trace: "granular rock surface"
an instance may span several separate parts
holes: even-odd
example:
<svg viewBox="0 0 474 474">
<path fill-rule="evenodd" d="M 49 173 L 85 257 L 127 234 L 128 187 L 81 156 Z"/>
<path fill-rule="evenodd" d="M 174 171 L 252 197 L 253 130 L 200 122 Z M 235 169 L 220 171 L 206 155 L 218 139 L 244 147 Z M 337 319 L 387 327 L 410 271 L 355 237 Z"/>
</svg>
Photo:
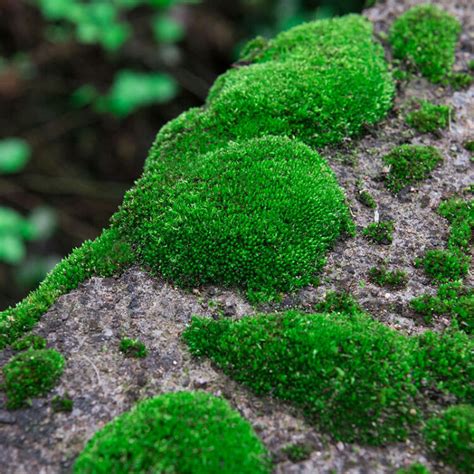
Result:
<svg viewBox="0 0 474 474">
<path fill-rule="evenodd" d="M 322 151 L 345 189 L 358 232 L 356 237 L 340 241 L 330 253 L 319 287 L 309 287 L 273 306 L 252 307 L 239 292 L 212 287 L 200 288 L 189 291 L 178 289 L 138 268 L 133 268 L 116 278 L 92 278 L 70 293 L 61 297 L 35 328 L 34 333 L 45 336 L 49 346 L 61 352 L 68 363 L 58 386 L 46 398 L 34 399 L 31 407 L 14 411 L 6 411 L 4 394 L 0 393 L 0 472 L 7 474 L 44 474 L 69 472 L 75 458 L 89 438 L 106 423 L 144 398 L 171 391 L 202 390 L 225 397 L 249 421 L 275 458 L 275 473 L 391 473 L 414 462 L 421 462 L 437 473 L 450 473 L 450 469 L 434 461 L 416 435 L 406 442 L 378 448 L 336 442 L 308 425 L 299 411 L 269 397 L 257 397 L 224 375 L 208 361 L 191 358 L 180 336 L 193 315 L 235 317 L 276 309 L 297 308 L 309 311 L 329 290 L 346 290 L 352 293 L 364 309 L 384 323 L 408 334 L 415 334 L 427 328 L 409 308 L 409 300 L 424 293 L 434 294 L 436 290 L 420 269 L 412 263 L 428 249 L 445 247 L 448 229 L 447 222 L 435 212 L 441 200 L 460 192 L 474 181 L 474 169 L 463 143 L 474 135 L 474 88 L 457 92 L 431 84 L 417 76 L 400 87 L 394 110 L 386 120 L 361 138 L 347 142 L 341 147 Z M 383 177 L 386 170 L 381 158 L 392 148 L 404 143 L 433 145 L 440 149 L 444 160 L 428 179 L 393 196 L 385 187 Z M 407 127 L 403 118 L 415 97 L 454 106 L 454 114 L 449 129 L 435 135 L 417 133 Z M 468 61 L 474 59 L 474 14 L 470 0 L 437 2 L 461 19 L 463 30 L 455 68 L 465 70 Z M 368 281 L 368 270 L 383 263 L 389 267 L 406 270 L 409 279 L 406 288 L 394 291 L 378 287 Z M 411 5 L 422 2 L 388 0 L 365 12 L 380 32 L 386 32 L 395 17 Z M 362 237 L 360 230 L 371 222 L 387 219 L 396 223 L 392 245 L 375 245 Z M 143 359 L 126 358 L 118 349 L 123 336 L 141 339 L 149 349 L 149 356 Z M 304 443 L 312 449 L 308 459 L 295 463 L 288 460 L 282 449 L 291 443 Z M 75 401 L 72 413 L 53 413 L 50 401 L 57 394 L 67 395 Z M 373 195 L 378 205 L 375 210 L 363 206 L 356 198 L 358 181 Z M 12 356 L 12 350 L 0 351 L 0 367 Z M 437 318 L 432 327 L 441 329 L 450 323 L 444 318 Z M 472 286 L 474 278 L 471 272 L 465 283 Z"/>
</svg>

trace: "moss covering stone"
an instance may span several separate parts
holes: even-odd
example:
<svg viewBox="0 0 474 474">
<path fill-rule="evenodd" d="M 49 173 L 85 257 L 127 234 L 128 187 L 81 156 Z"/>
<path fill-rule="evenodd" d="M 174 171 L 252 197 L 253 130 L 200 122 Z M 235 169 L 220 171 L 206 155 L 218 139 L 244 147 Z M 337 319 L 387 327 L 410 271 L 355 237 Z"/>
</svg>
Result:
<svg viewBox="0 0 474 474">
<path fill-rule="evenodd" d="M 34 350 L 32 349 L 14 356 L 3 368 L 4 387 L 7 397 L 7 407 L 11 409 L 16 409 L 27 405 L 29 401 L 32 397 L 38 397 L 44 395 L 55 386 L 64 369 L 65 362 L 63 356 L 57 351 L 50 349 L 44 349 Z"/>
<path fill-rule="evenodd" d="M 271 469 L 265 448 L 253 431 L 251 425 L 246 421 L 224 400 L 202 392 L 178 392 L 163 395 L 140 402 L 132 410 L 117 417 L 93 436 L 75 462 L 73 472 L 77 474 L 102 473 L 129 474 L 164 473 L 223 474 L 269 474 Z"/>
<path fill-rule="evenodd" d="M 437 6 L 429 4 L 423 4 L 411 8 L 394 21 L 390 31 L 389 39 L 393 49 L 393 53 L 396 58 L 404 60 L 408 67 L 418 70 L 432 82 L 438 83 L 450 73 L 455 59 L 455 48 L 461 30 L 461 26 L 457 19 Z"/>
<path fill-rule="evenodd" d="M 439 416 L 433 417 L 428 421 L 424 430 L 424 436 L 427 443 L 435 454 L 444 462 L 454 467 L 460 472 L 468 474 L 472 473 L 472 469 L 474 465 L 474 406 L 470 405 L 451 406 Z"/>
</svg>

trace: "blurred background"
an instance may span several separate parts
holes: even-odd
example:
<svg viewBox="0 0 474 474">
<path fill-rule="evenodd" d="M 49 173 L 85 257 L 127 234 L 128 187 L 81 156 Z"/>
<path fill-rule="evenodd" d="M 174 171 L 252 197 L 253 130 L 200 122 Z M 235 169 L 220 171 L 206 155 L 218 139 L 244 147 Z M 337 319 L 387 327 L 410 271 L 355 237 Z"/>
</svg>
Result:
<svg viewBox="0 0 474 474">
<path fill-rule="evenodd" d="M 0 310 L 18 301 L 37 285 L 54 264 L 85 240 L 95 238 L 121 202 L 123 194 L 139 176 L 150 145 L 161 126 L 188 108 L 202 104 L 213 81 L 232 64 L 243 44 L 256 35 L 268 37 L 304 21 L 361 11 L 368 0 L 15 0 L 0 0 Z"/>
</svg>

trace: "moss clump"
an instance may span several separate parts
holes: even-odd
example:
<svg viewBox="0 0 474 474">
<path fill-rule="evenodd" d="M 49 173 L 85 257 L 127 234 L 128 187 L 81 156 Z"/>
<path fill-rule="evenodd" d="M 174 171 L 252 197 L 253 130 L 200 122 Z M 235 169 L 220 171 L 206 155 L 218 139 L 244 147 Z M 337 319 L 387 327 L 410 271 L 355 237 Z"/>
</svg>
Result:
<svg viewBox="0 0 474 474">
<path fill-rule="evenodd" d="M 473 82 L 473 76 L 468 73 L 460 72 L 458 73 L 452 73 L 446 78 L 445 83 L 451 86 L 455 90 L 460 90 L 468 88 Z"/>
<path fill-rule="evenodd" d="M 43 349 L 38 350 L 30 350 L 21 353 L 12 358 L 3 368 L 4 386 L 7 396 L 7 407 L 11 409 L 21 408 L 26 405 L 30 398 L 44 395 L 53 388 L 63 371 L 65 363 L 63 356 L 55 350 Z"/>
<path fill-rule="evenodd" d="M 79 474 L 112 472 L 116 474 L 165 473 L 171 472 L 201 474 L 259 474 L 270 473 L 270 466 L 265 448 L 253 431 L 251 425 L 245 420 L 223 400 L 201 392 L 178 392 L 163 395 L 141 402 L 130 411 L 123 414 L 115 419 L 93 436 L 75 462 L 73 472 Z"/>
<path fill-rule="evenodd" d="M 438 209 L 438 213 L 449 221 L 450 225 L 450 233 L 448 241 L 448 248 L 453 251 L 459 250 L 468 254 L 473 237 L 474 221 L 474 200 L 465 200 L 455 197 L 442 202 Z"/>
<path fill-rule="evenodd" d="M 312 446 L 302 443 L 297 443 L 286 446 L 282 451 L 292 463 L 296 463 L 301 462 L 309 458 L 313 450 Z"/>
<path fill-rule="evenodd" d="M 426 252 L 424 258 L 416 260 L 416 264 L 423 267 L 426 274 L 432 279 L 440 283 L 461 279 L 467 274 L 469 267 L 469 257 L 457 251 L 433 249 Z"/>
<path fill-rule="evenodd" d="M 151 214 L 131 230 L 140 256 L 150 267 L 160 271 L 162 275 L 183 286 L 195 286 L 207 283 L 218 283 L 228 286 L 240 286 L 247 289 L 249 297 L 256 299 L 276 297 L 279 291 L 290 291 L 312 282 L 315 273 L 323 266 L 325 252 L 341 233 L 350 228 L 350 219 L 343 195 L 332 172 L 326 162 L 306 145 L 285 138 L 269 137 L 234 143 L 214 152 L 195 157 L 189 165 L 186 178 L 164 188 L 157 186 L 147 190 Z"/>
<path fill-rule="evenodd" d="M 469 140 L 465 142 L 464 143 L 464 148 L 470 152 L 473 152 L 474 154 L 474 140 Z"/>
<path fill-rule="evenodd" d="M 42 337 L 37 335 L 29 334 L 18 340 L 11 346 L 13 350 L 17 351 L 21 351 L 29 349 L 44 349 L 46 346 L 46 340 Z"/>
<path fill-rule="evenodd" d="M 375 243 L 379 244 L 388 245 L 392 243 L 393 239 L 394 223 L 391 221 L 382 221 L 369 224 L 366 228 L 363 229 L 362 233 L 365 238 Z"/>
<path fill-rule="evenodd" d="M 319 302 L 314 306 L 314 310 L 321 313 L 330 313 L 335 312 L 349 314 L 356 314 L 361 312 L 361 308 L 358 303 L 351 294 L 345 291 L 337 292 L 339 291 L 329 291 L 325 296 L 323 301 Z"/>
<path fill-rule="evenodd" d="M 56 396 L 51 400 L 51 406 L 53 411 L 57 413 L 60 412 L 68 413 L 72 412 L 74 404 L 73 400 L 68 396 L 67 395 L 63 396 Z"/>
<path fill-rule="evenodd" d="M 435 133 L 448 127 L 450 120 L 452 111 L 451 107 L 444 105 L 437 105 L 425 100 L 419 102 L 419 108 L 407 114 L 406 119 L 407 124 L 421 133 Z"/>
<path fill-rule="evenodd" d="M 216 321 L 196 317 L 183 335 L 193 354 L 209 357 L 236 380 L 245 384 L 259 394 L 269 393 L 303 408 L 310 419 L 338 439 L 350 442 L 357 441 L 377 444 L 404 438 L 408 428 L 417 418 L 412 396 L 417 392 L 410 378 L 410 355 L 408 339 L 361 314 L 348 315 L 340 313 L 311 315 L 289 312 L 281 315 L 264 315 L 233 321 L 226 319 Z"/>
<path fill-rule="evenodd" d="M 437 6 L 427 4 L 413 7 L 400 16 L 393 24 L 390 30 L 389 39 L 393 49 L 394 56 L 399 59 L 404 60 L 408 66 L 419 71 L 432 82 L 439 82 L 450 73 L 455 59 L 455 48 L 461 29 L 458 20 Z"/>
<path fill-rule="evenodd" d="M 432 170 L 442 161 L 442 157 L 440 153 L 435 147 L 419 145 L 402 145 L 394 148 L 386 155 L 383 158 L 384 163 L 389 166 L 389 172 L 386 178 L 386 187 L 396 194 L 405 187 L 422 180 L 428 178 Z"/>
<path fill-rule="evenodd" d="M 360 190 L 362 191 L 358 192 L 356 196 L 359 202 L 360 202 L 365 206 L 373 209 L 377 207 L 377 204 L 375 200 L 368 190 Z"/>
<path fill-rule="evenodd" d="M 423 315 L 425 322 L 430 323 L 434 316 L 439 316 L 446 315 L 455 319 L 461 329 L 470 334 L 474 334 L 474 290 L 465 286 L 458 282 L 453 282 L 440 285 L 436 296 L 424 295 L 413 299 L 410 303 L 411 307 L 418 313 Z"/>
<path fill-rule="evenodd" d="M 128 357 L 140 358 L 144 358 L 148 355 L 148 351 L 144 343 L 137 339 L 133 339 L 125 337 L 121 339 L 120 343 L 119 350 L 123 353 Z"/>
<path fill-rule="evenodd" d="M 419 463 L 414 463 L 408 467 L 399 469 L 396 472 L 396 474 L 430 474 L 430 472 L 428 468 L 427 468 L 423 465 Z"/>
<path fill-rule="evenodd" d="M 435 454 L 444 462 L 455 467 L 459 472 L 468 473 L 472 473 L 472 468 L 474 465 L 474 407 L 469 405 L 459 405 L 451 407 L 446 410 L 438 417 L 434 417 L 428 421 L 424 430 L 425 439 Z"/>
<path fill-rule="evenodd" d="M 390 271 L 383 267 L 372 267 L 369 271 L 369 280 L 373 283 L 379 286 L 383 287 L 387 287 L 395 289 L 400 289 L 405 287 L 407 283 L 408 279 L 407 273 L 402 270 L 398 270 Z"/>
</svg>

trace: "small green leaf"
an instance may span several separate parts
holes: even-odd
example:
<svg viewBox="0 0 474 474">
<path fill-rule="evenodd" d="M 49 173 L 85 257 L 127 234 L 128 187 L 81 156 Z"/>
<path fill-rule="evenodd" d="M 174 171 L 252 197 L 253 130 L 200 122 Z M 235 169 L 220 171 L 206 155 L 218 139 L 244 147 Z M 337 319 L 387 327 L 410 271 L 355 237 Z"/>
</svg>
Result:
<svg viewBox="0 0 474 474">
<path fill-rule="evenodd" d="M 14 173 L 21 171 L 28 161 L 31 155 L 31 151 L 27 142 L 18 138 L 9 138 L 7 139 L 0 140 L 0 172 L 5 174 Z"/>
<path fill-rule="evenodd" d="M 11 264 L 17 264 L 22 261 L 25 256 L 26 251 L 23 243 L 21 239 L 13 235 L 9 234 L 0 234 L 0 261 L 2 261 Z"/>
<path fill-rule="evenodd" d="M 168 43 L 174 43 L 180 41 L 184 36 L 184 29 L 182 25 L 171 17 L 163 16 L 159 15 L 154 17 L 152 21 L 152 26 L 154 35 L 157 42 Z"/>
</svg>

